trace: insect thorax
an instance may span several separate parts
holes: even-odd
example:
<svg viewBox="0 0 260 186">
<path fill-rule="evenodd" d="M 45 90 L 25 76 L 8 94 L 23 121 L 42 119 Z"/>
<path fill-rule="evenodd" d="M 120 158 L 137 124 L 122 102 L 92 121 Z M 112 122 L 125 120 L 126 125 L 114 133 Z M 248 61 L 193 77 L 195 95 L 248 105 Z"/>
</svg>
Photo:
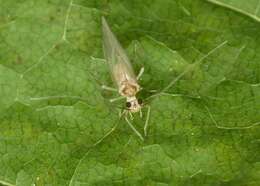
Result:
<svg viewBox="0 0 260 186">
<path fill-rule="evenodd" d="M 123 96 L 127 97 L 131 97 L 135 96 L 138 91 L 140 90 L 140 87 L 137 83 L 128 81 L 123 81 L 121 84 L 119 91 L 119 93 Z"/>
</svg>

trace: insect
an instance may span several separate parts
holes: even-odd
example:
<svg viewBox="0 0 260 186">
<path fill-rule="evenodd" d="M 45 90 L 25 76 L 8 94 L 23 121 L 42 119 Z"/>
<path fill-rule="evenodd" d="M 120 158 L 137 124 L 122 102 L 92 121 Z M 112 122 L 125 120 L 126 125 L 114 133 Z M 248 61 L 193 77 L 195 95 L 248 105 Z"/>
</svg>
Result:
<svg viewBox="0 0 260 186">
<path fill-rule="evenodd" d="M 107 90 L 118 91 L 121 97 L 111 100 L 112 102 L 118 100 L 122 98 L 126 98 L 126 107 L 122 114 L 125 116 L 125 120 L 138 136 L 143 140 L 142 135 L 135 128 L 128 119 L 128 113 L 132 119 L 133 118 L 132 113 L 140 112 L 140 116 L 142 117 L 142 109 L 144 105 L 141 99 L 137 99 L 136 94 L 141 90 L 141 86 L 137 83 L 144 71 L 144 68 L 142 68 L 136 77 L 129 59 L 126 53 L 118 41 L 116 37 L 112 32 L 104 17 L 102 17 L 102 21 L 103 43 L 103 48 L 104 56 L 109 66 L 113 81 L 116 83 L 117 89 L 109 87 L 103 85 L 102 87 Z M 146 126 L 149 119 L 150 108 L 148 105 L 148 112 L 146 120 Z M 146 134 L 146 127 L 145 130 L 145 136 Z"/>
<path fill-rule="evenodd" d="M 142 109 L 144 106 L 148 106 L 147 114 L 144 127 L 144 135 L 147 136 L 147 130 L 150 114 L 150 106 L 145 104 L 135 96 L 141 90 L 141 86 L 137 83 L 144 71 L 144 68 L 142 68 L 136 77 L 129 59 L 126 53 L 119 42 L 116 37 L 111 30 L 105 18 L 103 16 L 102 18 L 103 45 L 104 56 L 109 66 L 112 77 L 117 87 L 116 89 L 103 85 L 102 88 L 108 90 L 113 91 L 117 91 L 120 95 L 120 97 L 109 100 L 112 102 L 125 98 L 126 100 L 126 106 L 121 116 L 124 115 L 125 120 L 132 129 L 141 140 L 145 140 L 141 134 L 131 123 L 128 118 L 128 115 L 133 119 L 132 113 L 140 112 L 140 116 L 142 117 Z M 197 61 L 191 65 L 179 75 L 170 82 L 167 86 L 157 93 L 145 99 L 147 100 L 154 97 L 159 96 L 166 92 L 170 88 L 181 78 L 188 72 L 194 68 L 197 65 L 202 63 L 202 61 L 218 49 L 225 45 L 228 41 L 224 41 L 206 54 Z"/>
</svg>

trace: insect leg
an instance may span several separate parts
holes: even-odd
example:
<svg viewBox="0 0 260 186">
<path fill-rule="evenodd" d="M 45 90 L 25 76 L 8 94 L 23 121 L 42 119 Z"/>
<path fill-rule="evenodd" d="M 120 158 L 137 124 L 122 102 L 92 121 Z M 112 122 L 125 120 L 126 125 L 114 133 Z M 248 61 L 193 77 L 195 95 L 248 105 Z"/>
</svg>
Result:
<svg viewBox="0 0 260 186">
<path fill-rule="evenodd" d="M 143 137 L 131 123 L 127 118 L 127 115 L 125 115 L 125 119 L 127 123 L 130 127 L 141 140 L 144 141 L 144 138 Z"/>
<path fill-rule="evenodd" d="M 122 116 L 127 114 L 127 110 L 119 110 L 119 118 L 123 117 Z"/>
<path fill-rule="evenodd" d="M 135 119 L 134 118 L 132 113 L 130 112 L 128 112 L 131 120 Z"/>
<path fill-rule="evenodd" d="M 118 90 L 114 88 L 106 86 L 107 85 L 102 85 L 101 88 L 105 90 L 117 92 Z"/>
<path fill-rule="evenodd" d="M 148 110 L 147 111 L 147 115 L 144 127 L 144 136 L 147 136 L 147 130 L 149 123 L 150 115 L 150 111 L 151 107 L 149 106 L 147 106 Z"/>
<path fill-rule="evenodd" d="M 110 101 L 111 103 L 122 99 L 126 97 L 120 96 L 112 99 L 110 99 Z"/>
<path fill-rule="evenodd" d="M 144 67 L 142 67 L 139 72 L 136 79 L 139 80 L 143 74 L 144 72 Z"/>
<path fill-rule="evenodd" d="M 144 117 L 143 116 L 142 109 L 140 109 L 139 114 L 140 114 L 140 118 Z"/>
</svg>

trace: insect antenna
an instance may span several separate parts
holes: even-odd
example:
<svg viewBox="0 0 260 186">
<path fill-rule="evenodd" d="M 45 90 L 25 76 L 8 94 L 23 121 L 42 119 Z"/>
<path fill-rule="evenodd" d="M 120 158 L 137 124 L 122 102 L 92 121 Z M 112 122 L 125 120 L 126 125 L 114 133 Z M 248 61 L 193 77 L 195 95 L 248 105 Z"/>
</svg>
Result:
<svg viewBox="0 0 260 186">
<path fill-rule="evenodd" d="M 157 93 L 150 96 L 145 99 L 147 100 L 151 98 L 159 96 L 166 92 L 168 90 L 177 82 L 187 73 L 193 69 L 194 69 L 194 67 L 200 64 L 209 56 L 217 50 L 222 47 L 228 43 L 229 42 L 225 41 L 223 42 L 211 50 L 205 55 L 202 57 L 197 61 L 189 66 L 180 74 L 170 82 L 167 86 Z"/>
</svg>

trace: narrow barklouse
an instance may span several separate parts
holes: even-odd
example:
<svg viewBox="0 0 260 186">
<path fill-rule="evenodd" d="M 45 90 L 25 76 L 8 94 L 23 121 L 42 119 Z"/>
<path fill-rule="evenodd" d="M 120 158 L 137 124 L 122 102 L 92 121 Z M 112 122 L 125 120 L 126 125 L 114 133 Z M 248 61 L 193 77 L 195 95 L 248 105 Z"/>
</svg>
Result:
<svg viewBox="0 0 260 186">
<path fill-rule="evenodd" d="M 129 125 L 139 137 L 143 140 L 142 136 L 135 128 L 128 119 L 129 114 L 132 118 L 132 113 L 139 112 L 142 117 L 142 112 L 141 110 L 143 106 L 142 100 L 136 98 L 136 94 L 140 91 L 141 87 L 138 83 L 138 80 L 144 72 L 144 68 L 142 68 L 136 77 L 129 59 L 126 53 L 109 27 L 104 17 L 102 17 L 102 21 L 103 43 L 103 48 L 104 56 L 109 66 L 110 70 L 113 80 L 117 87 L 117 89 L 112 88 L 105 86 L 101 86 L 105 89 L 110 90 L 116 90 L 120 94 L 120 98 L 126 98 L 126 108 L 123 113 L 126 121 Z M 111 100 L 112 101 L 118 100 L 118 98 Z M 147 123 L 149 118 L 147 118 L 146 121 Z M 149 114 L 146 115 L 149 117 Z"/>
<path fill-rule="evenodd" d="M 144 103 L 139 99 L 137 99 L 136 94 L 141 90 L 141 86 L 137 83 L 144 71 L 143 67 L 136 77 L 129 59 L 126 53 L 119 42 L 116 37 L 111 30 L 107 22 L 103 16 L 102 19 L 103 45 L 104 56 L 109 66 L 112 77 L 115 84 L 117 88 L 113 88 L 103 85 L 102 87 L 107 90 L 116 91 L 120 94 L 120 98 L 110 99 L 111 102 L 125 98 L 126 100 L 126 106 L 124 110 L 121 114 L 125 119 L 128 124 L 132 129 L 140 138 L 142 140 L 144 140 L 143 136 L 138 131 L 131 123 L 128 117 L 129 115 L 132 120 L 133 116 L 132 113 L 140 112 L 140 116 L 142 116 L 142 109 L 145 105 L 148 108 L 144 128 L 144 134 L 146 137 L 147 133 L 148 123 L 150 115 L 150 106 Z M 159 96 L 166 92 L 170 88 L 181 78 L 188 72 L 198 65 L 202 63 L 202 61 L 217 50 L 223 46 L 228 42 L 226 40 L 211 50 L 197 61 L 191 65 L 175 78 L 164 88 L 158 92 L 145 99 L 147 100 L 154 97 Z"/>
</svg>

